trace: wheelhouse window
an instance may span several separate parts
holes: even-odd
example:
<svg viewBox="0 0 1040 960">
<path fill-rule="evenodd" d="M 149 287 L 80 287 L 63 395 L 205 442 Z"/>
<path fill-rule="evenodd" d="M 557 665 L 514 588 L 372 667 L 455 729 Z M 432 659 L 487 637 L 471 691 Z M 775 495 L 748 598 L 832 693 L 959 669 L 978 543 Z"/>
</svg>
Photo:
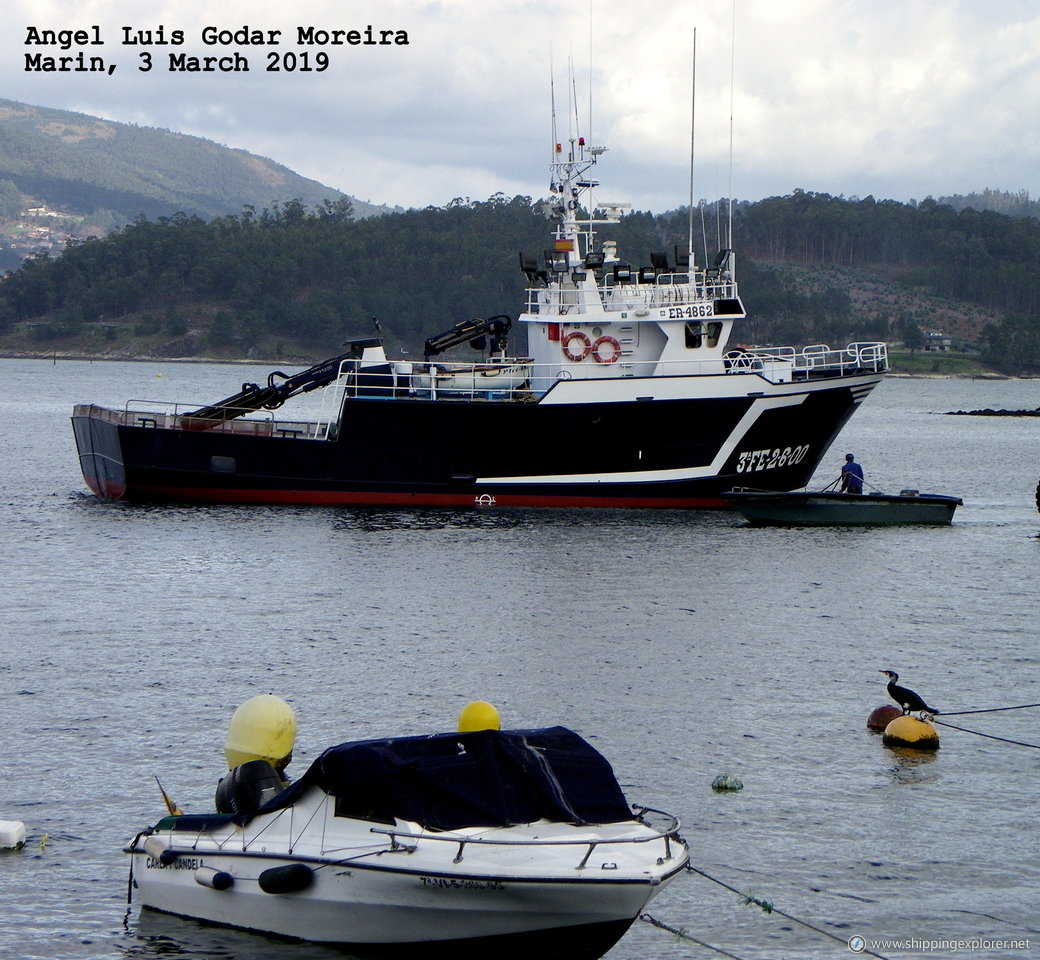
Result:
<svg viewBox="0 0 1040 960">
<path fill-rule="evenodd" d="M 697 349 L 701 347 L 704 339 L 704 324 L 700 321 L 690 321 L 685 324 L 685 344 L 688 349 Z"/>
</svg>

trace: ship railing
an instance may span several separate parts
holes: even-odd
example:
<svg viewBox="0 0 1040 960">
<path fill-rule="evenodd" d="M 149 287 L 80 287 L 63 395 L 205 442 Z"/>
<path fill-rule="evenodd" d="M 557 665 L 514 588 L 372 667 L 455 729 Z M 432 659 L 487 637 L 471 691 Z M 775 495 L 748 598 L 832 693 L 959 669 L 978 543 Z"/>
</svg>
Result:
<svg viewBox="0 0 1040 960">
<path fill-rule="evenodd" d="M 665 300 L 674 289 L 686 299 L 682 302 L 705 300 L 711 301 L 719 299 L 738 299 L 738 285 L 733 279 L 713 277 L 702 271 L 695 271 L 692 276 L 686 273 L 656 274 L 655 283 L 658 289 L 657 294 L 658 300 Z"/>
<path fill-rule="evenodd" d="M 722 299 L 737 297 L 737 282 L 729 277 L 722 277 L 698 270 L 691 274 L 687 272 L 656 272 L 647 268 L 640 268 L 621 278 L 608 274 L 604 276 L 601 285 L 604 289 L 649 291 L 652 297 L 654 288 L 658 289 L 658 296 L 662 296 L 661 288 L 676 288 L 683 291 L 689 296 L 695 299 Z"/>
<path fill-rule="evenodd" d="M 516 357 L 493 357 L 479 362 L 430 361 L 422 363 L 403 361 L 368 363 L 356 360 L 343 361 L 338 379 L 326 389 L 340 390 L 348 396 L 367 399 L 499 399 L 529 394 L 533 363 L 532 358 Z"/>
<path fill-rule="evenodd" d="M 870 371 L 883 372 L 888 369 L 887 344 L 880 342 L 855 342 L 842 349 L 832 349 L 824 344 L 815 344 L 804 347 L 794 355 L 795 369 L 810 372 L 817 371 L 829 374 L 836 373 L 843 375 L 854 372 Z"/>
<path fill-rule="evenodd" d="M 855 364 L 865 368 L 870 368 L 877 371 L 883 371 L 888 369 L 887 343 L 881 342 L 856 342 L 846 347 L 846 352 L 850 354 Z"/>
<path fill-rule="evenodd" d="M 733 281 L 712 279 L 701 273 L 695 273 L 692 282 L 689 273 L 658 274 L 640 279 L 637 272 L 633 272 L 633 280 L 618 281 L 609 273 L 597 287 L 594 296 L 606 311 L 613 312 L 644 308 L 652 308 L 738 298 L 737 284 Z M 589 292 L 584 286 L 566 283 L 553 287 L 528 287 L 526 291 L 526 312 L 534 314 L 560 314 L 561 322 L 565 322 L 568 314 L 581 314 Z"/>
<path fill-rule="evenodd" d="M 529 358 L 500 358 L 479 362 L 388 362 L 375 365 L 360 365 L 357 360 L 344 362 L 333 408 L 337 409 L 343 395 L 364 399 L 473 400 L 535 401 L 558 381 L 619 379 L 629 377 L 670 376 L 703 376 L 725 374 L 754 374 L 774 383 L 825 376 L 838 377 L 887 370 L 887 349 L 885 343 L 855 343 L 836 350 L 819 343 L 799 350 L 789 346 L 738 348 L 700 358 L 658 361 L 633 355 L 621 345 L 619 354 L 610 362 L 597 362 L 592 353 L 582 361 L 537 363 Z"/>
<path fill-rule="evenodd" d="M 887 344 L 880 342 L 855 342 L 844 348 L 833 349 L 825 344 L 808 345 L 798 350 L 792 347 L 746 347 L 728 353 L 733 369 L 750 368 L 760 369 L 758 362 L 766 363 L 774 361 L 790 364 L 795 372 L 817 372 L 832 375 L 849 375 L 866 371 L 883 372 L 888 369 Z"/>
<path fill-rule="evenodd" d="M 668 823 L 659 829 L 643 824 L 651 832 L 640 836 L 604 837 L 572 839 L 550 838 L 503 839 L 469 836 L 460 836 L 458 832 L 447 831 L 443 833 L 417 832 L 392 828 L 372 827 L 370 832 L 388 836 L 391 841 L 391 849 L 414 848 L 418 841 L 432 841 L 457 844 L 457 850 L 452 863 L 462 863 L 467 846 L 537 848 L 577 847 L 581 855 L 574 870 L 581 870 L 585 868 L 593 852 L 600 846 L 635 845 L 664 841 L 664 854 L 660 862 L 671 860 L 687 847 L 679 834 L 681 823 L 678 817 L 649 807 L 633 805 L 637 819 L 642 823 L 645 815 L 649 813 L 656 814 L 667 819 Z M 416 844 L 401 844 L 399 840 L 416 841 Z"/>
<path fill-rule="evenodd" d="M 310 420 L 276 418 L 272 412 L 250 408 L 227 407 L 221 410 L 219 418 L 190 417 L 190 412 L 199 410 L 199 404 L 180 401 L 158 401 L 133 399 L 127 401 L 122 411 L 105 411 L 115 415 L 110 418 L 124 425 L 151 428 L 191 430 L 219 434 L 325 440 L 329 435 L 330 423 Z"/>
</svg>

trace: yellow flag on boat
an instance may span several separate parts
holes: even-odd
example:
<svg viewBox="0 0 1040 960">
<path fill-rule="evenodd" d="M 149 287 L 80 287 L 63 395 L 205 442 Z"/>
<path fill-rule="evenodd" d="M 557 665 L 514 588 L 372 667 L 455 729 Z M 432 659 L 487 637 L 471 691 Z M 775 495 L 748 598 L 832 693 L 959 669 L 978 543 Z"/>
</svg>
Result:
<svg viewBox="0 0 1040 960">
<path fill-rule="evenodd" d="M 169 796 L 164 789 L 157 776 L 155 778 L 170 816 L 182 816 L 183 812 Z"/>
</svg>

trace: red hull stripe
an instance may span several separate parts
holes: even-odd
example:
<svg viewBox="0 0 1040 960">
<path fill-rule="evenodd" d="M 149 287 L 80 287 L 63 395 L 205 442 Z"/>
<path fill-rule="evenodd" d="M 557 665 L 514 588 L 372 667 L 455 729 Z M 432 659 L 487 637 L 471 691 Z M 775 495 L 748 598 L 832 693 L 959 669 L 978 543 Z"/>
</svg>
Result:
<svg viewBox="0 0 1040 960">
<path fill-rule="evenodd" d="M 106 497 L 117 500 L 122 499 L 125 495 L 127 488 L 125 484 L 118 483 L 111 481 L 102 481 L 93 476 L 84 474 L 84 478 L 86 483 L 90 490 L 97 495 Z"/>
<path fill-rule="evenodd" d="M 216 503 L 241 503 L 266 504 L 485 507 L 592 507 L 696 509 L 732 509 L 731 504 L 717 497 L 655 497 L 506 494 L 481 494 L 418 493 L 344 491 L 220 489 L 164 487 L 135 487 L 130 491 L 130 499 L 154 499 Z M 96 493 L 118 499 L 125 497 L 128 491 L 125 487 L 116 492 L 117 485 L 111 484 L 103 491 L 97 488 L 95 478 L 87 478 L 88 486 Z"/>
</svg>

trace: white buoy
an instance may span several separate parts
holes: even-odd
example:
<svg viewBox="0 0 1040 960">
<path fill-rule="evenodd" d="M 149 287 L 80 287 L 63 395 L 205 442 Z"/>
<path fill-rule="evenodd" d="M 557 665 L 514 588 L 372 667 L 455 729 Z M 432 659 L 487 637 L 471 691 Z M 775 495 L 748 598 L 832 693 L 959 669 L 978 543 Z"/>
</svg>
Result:
<svg viewBox="0 0 1040 960">
<path fill-rule="evenodd" d="M 24 823 L 18 821 L 0 820 L 0 849 L 19 849 L 24 845 L 26 834 Z"/>
</svg>

